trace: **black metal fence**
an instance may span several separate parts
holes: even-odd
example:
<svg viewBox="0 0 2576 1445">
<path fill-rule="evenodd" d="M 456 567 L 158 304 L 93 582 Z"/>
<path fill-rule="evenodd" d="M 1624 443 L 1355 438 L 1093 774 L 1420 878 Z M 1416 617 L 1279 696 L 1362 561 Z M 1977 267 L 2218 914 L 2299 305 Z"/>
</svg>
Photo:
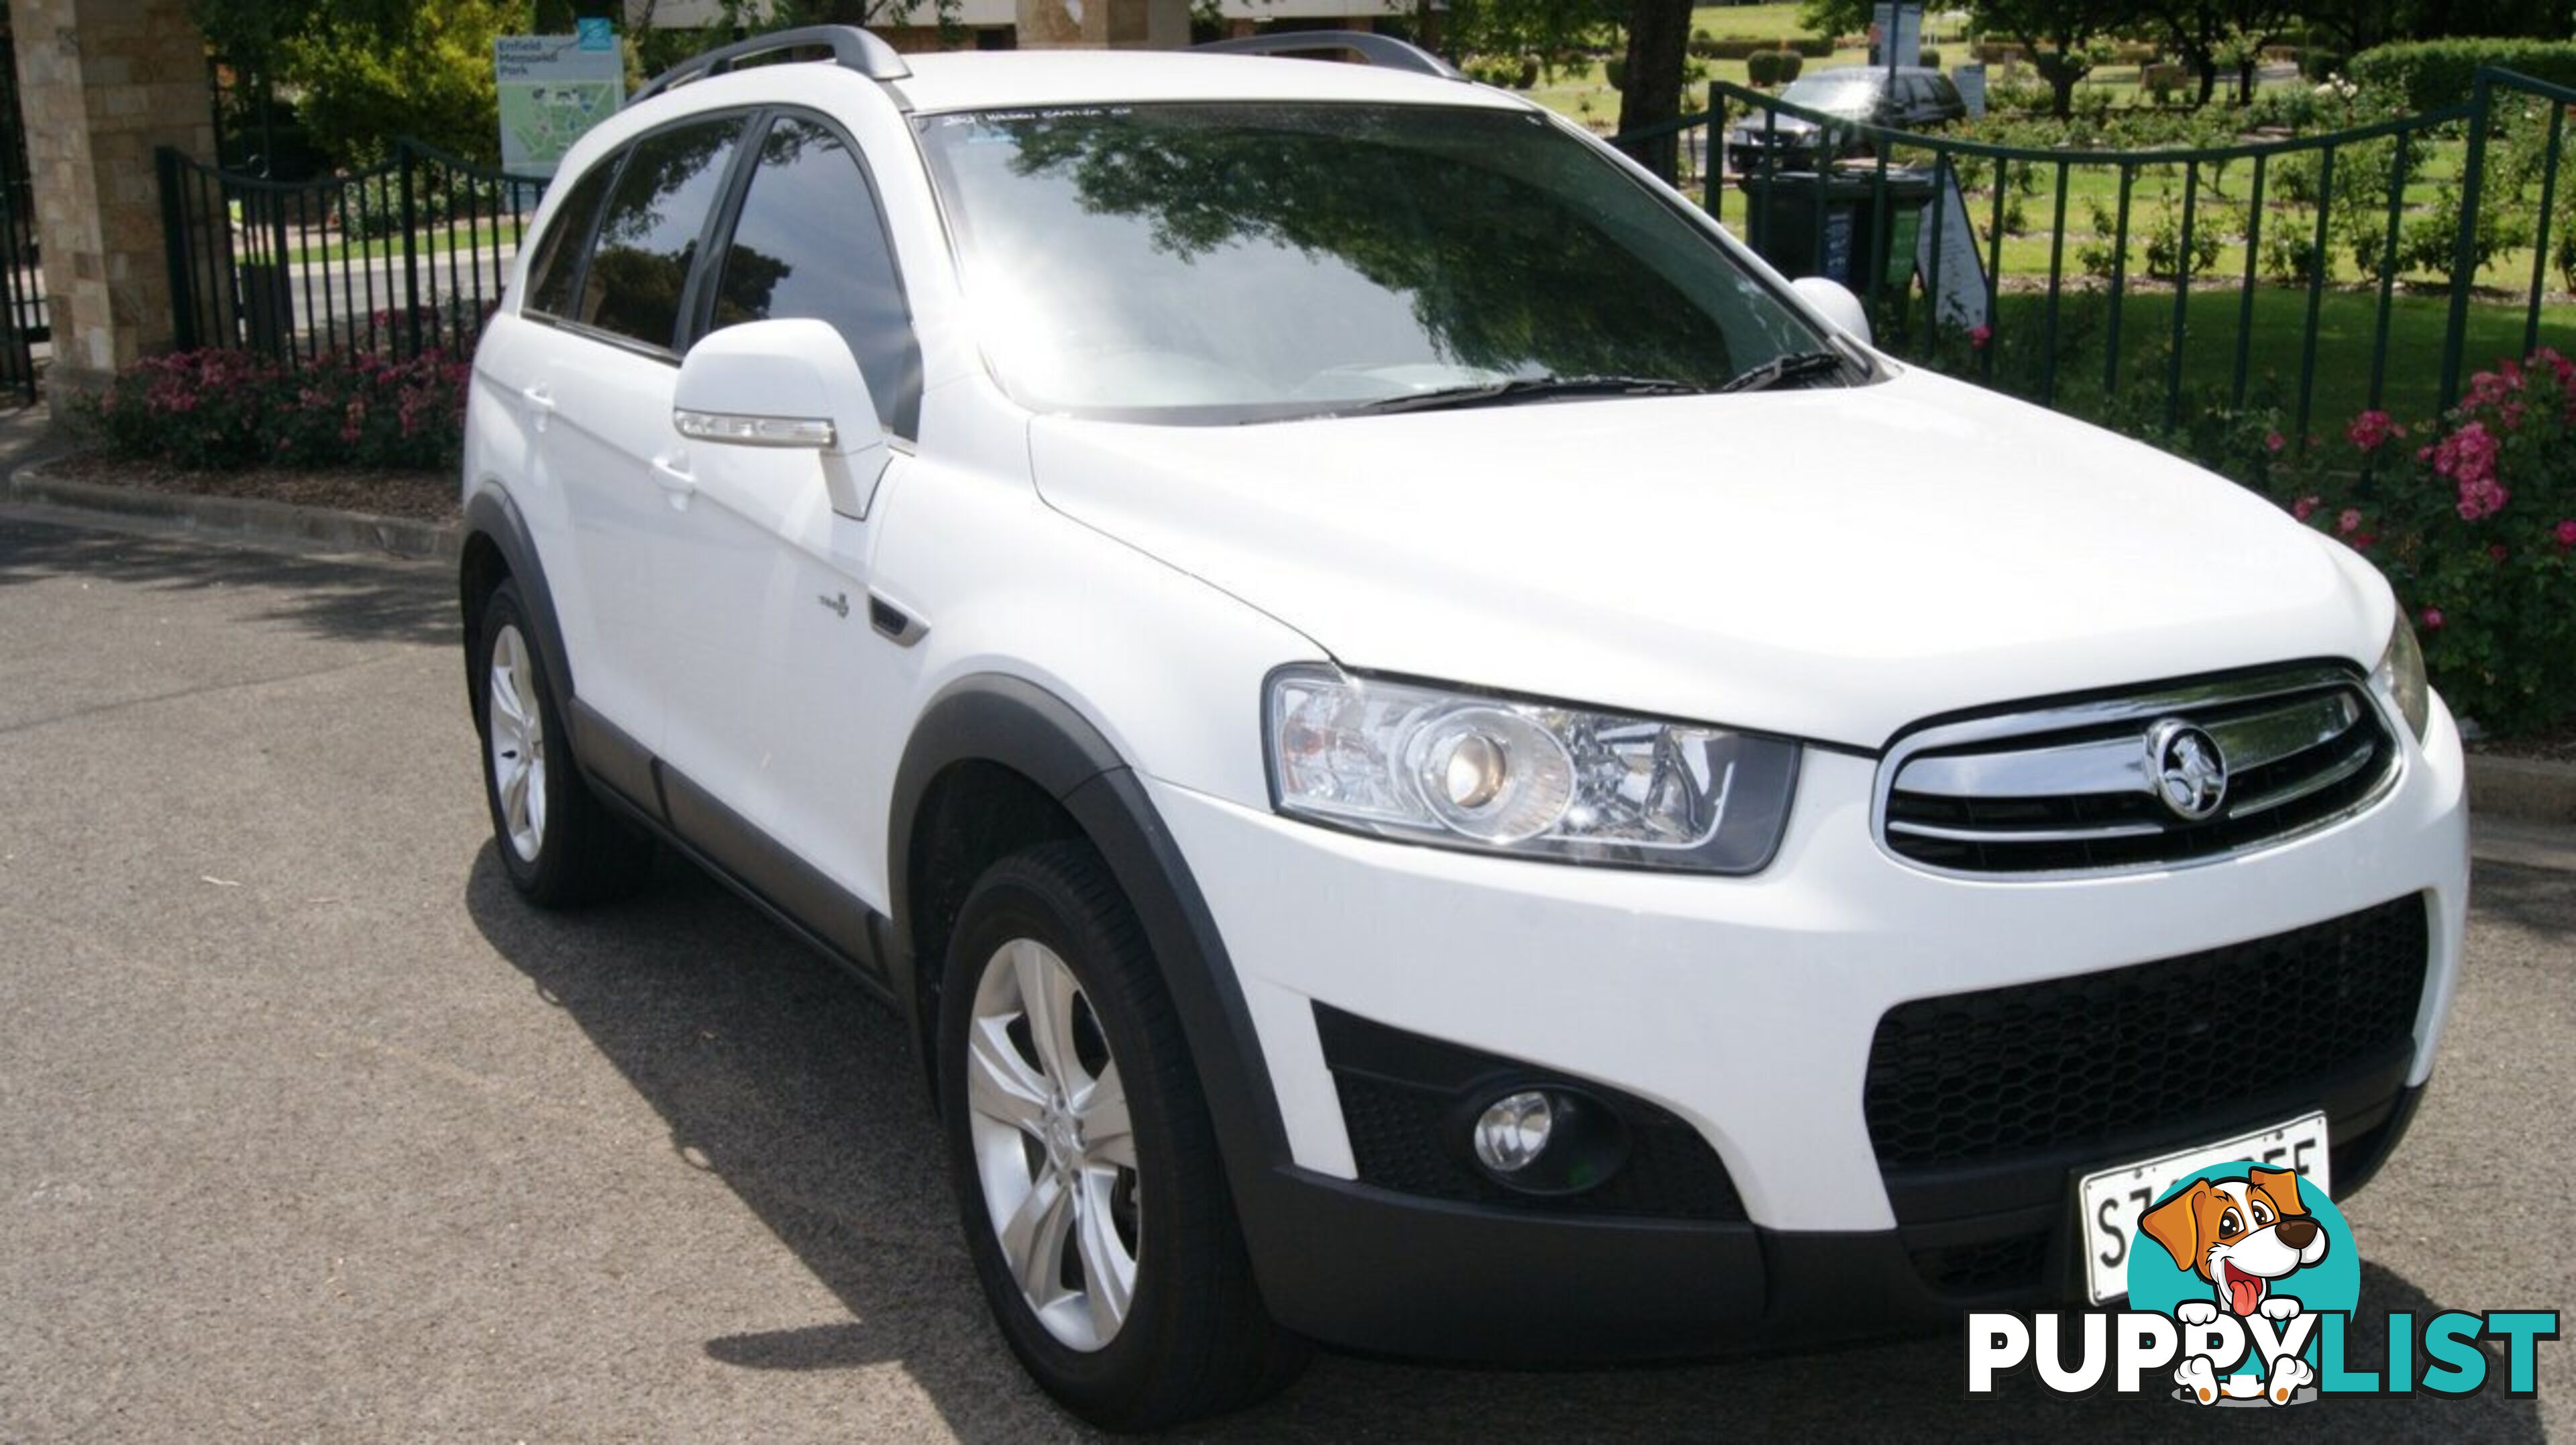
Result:
<svg viewBox="0 0 2576 1445">
<path fill-rule="evenodd" d="M 31 404 L 38 394 L 34 345 L 50 340 L 49 317 L 42 274 L 31 168 L 19 98 L 12 34 L 0 25 L 0 388 Z"/>
<path fill-rule="evenodd" d="M 1614 140 L 1625 147 L 1677 132 L 1716 155 L 1699 187 L 1705 207 L 1725 219 L 1735 191 L 1739 234 L 1789 275 L 1833 274 L 1862 296 L 1888 349 L 2074 410 L 2158 409 L 2169 428 L 2193 405 L 2275 404 L 2302 438 L 2315 423 L 2368 406 L 2432 414 L 2458 398 L 2464 370 L 2576 333 L 2576 188 L 2561 177 L 2573 90 L 2502 70 L 2484 70 L 2461 105 L 2339 130 L 2199 148 L 2036 149 L 1858 124 L 1731 83 L 1713 83 L 1707 111 Z"/>
<path fill-rule="evenodd" d="M 508 175 L 406 138 L 388 161 L 364 172 L 303 182 L 278 182 L 216 169 L 166 147 L 157 154 L 177 347 L 239 347 L 302 362 L 333 352 L 396 356 L 469 348 L 501 293 L 523 232 L 548 184 L 544 178 Z"/>
</svg>

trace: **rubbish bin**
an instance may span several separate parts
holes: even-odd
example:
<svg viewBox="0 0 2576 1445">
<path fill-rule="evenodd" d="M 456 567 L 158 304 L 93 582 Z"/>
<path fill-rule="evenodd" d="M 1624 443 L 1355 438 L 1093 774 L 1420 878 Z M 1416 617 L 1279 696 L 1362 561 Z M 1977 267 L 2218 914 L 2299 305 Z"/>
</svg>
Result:
<svg viewBox="0 0 2576 1445">
<path fill-rule="evenodd" d="M 1772 265 L 1791 277 L 1822 275 L 1864 294 L 1868 289 L 1868 264 L 1877 251 L 1882 227 L 1887 232 L 1885 286 L 1909 285 L 1915 266 L 1917 238 L 1936 186 L 1930 169 L 1891 166 L 1884 175 L 1884 207 L 1875 163 L 1821 172 L 1752 173 L 1739 177 L 1738 186 L 1748 199 L 1746 236 Z"/>
</svg>

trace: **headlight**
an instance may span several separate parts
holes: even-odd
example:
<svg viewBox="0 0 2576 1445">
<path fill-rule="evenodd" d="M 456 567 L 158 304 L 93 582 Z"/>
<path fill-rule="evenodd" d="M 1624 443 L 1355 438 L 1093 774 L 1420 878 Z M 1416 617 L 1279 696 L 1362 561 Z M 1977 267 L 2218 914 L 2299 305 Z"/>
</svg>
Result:
<svg viewBox="0 0 2576 1445">
<path fill-rule="evenodd" d="M 2431 697 L 2422 651 L 2410 621 L 2402 605 L 2398 609 L 2392 633 L 2373 674 L 2373 684 L 2394 704 L 2420 743 L 2428 732 Z"/>
<path fill-rule="evenodd" d="M 1327 666 L 1280 668 L 1268 681 L 1264 733 L 1276 806 L 1282 813 L 1393 839 L 1571 861 L 1736 874 L 1755 872 L 1769 862 L 1785 825 L 1799 755 L 1796 743 L 1712 727 L 1609 714 L 1551 704 L 1351 677 Z"/>
</svg>

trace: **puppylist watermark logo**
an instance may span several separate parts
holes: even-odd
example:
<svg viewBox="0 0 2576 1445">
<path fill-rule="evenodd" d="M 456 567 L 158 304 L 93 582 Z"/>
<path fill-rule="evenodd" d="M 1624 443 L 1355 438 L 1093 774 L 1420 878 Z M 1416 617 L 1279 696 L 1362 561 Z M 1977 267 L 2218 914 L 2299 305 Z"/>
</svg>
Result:
<svg viewBox="0 0 2576 1445">
<path fill-rule="evenodd" d="M 2535 1394 L 2537 1348 L 2560 1337 L 2556 1309 L 2385 1314 L 2385 1357 L 2360 1358 L 2350 1345 L 2360 1298 L 2360 1262 L 2344 1217 L 2322 1190 L 2295 1172 L 2241 1161 L 2199 1170 L 2170 1187 L 2140 1214 L 2127 1258 L 2128 1309 L 1969 1314 L 1966 1386 L 1971 1397 L 1995 1394 L 1999 1379 L 2029 1369 L 2047 1390 L 2064 1394 L 2116 1393 L 2164 1397 L 2198 1407 L 2287 1407 L 2339 1396 L 2465 1396 L 2494 1385 L 2519 1398 Z"/>
</svg>

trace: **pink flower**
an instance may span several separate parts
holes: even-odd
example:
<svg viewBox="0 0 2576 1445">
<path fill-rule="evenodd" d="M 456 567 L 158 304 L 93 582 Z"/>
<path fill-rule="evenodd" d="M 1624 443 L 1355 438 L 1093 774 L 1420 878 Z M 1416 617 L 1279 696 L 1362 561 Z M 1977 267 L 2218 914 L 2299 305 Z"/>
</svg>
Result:
<svg viewBox="0 0 2576 1445">
<path fill-rule="evenodd" d="M 2356 532 L 2362 523 L 2362 514 L 2357 508 L 2347 508 L 2342 511 L 2338 520 L 2338 532 L 2348 536 Z"/>
<path fill-rule="evenodd" d="M 2280 431 L 2275 430 L 2268 433 L 2265 439 L 2265 447 L 2269 452 L 2278 453 L 2286 447 L 2286 439 Z"/>
<path fill-rule="evenodd" d="M 2500 563 L 2506 561 L 2509 555 L 2508 549 L 2503 544 L 2492 544 L 2488 549 L 2488 554 L 2492 560 Z"/>
<path fill-rule="evenodd" d="M 2388 413 L 2382 410 L 2372 409 L 2360 413 L 2347 429 L 2347 437 L 2357 449 L 2367 452 L 2375 449 L 2393 436 L 2403 436 L 2402 430 L 2396 426 Z"/>
<path fill-rule="evenodd" d="M 2426 607 L 2419 615 L 2420 624 L 2427 631 L 2438 630 L 2443 627 L 2445 620 L 2442 611 L 2437 607 Z"/>
<path fill-rule="evenodd" d="M 1968 337 L 1972 349 L 1982 350 L 1992 341 L 1992 327 L 1987 325 L 1979 325 L 1970 329 Z"/>
<path fill-rule="evenodd" d="M 2561 548 L 2576 549 L 2576 519 L 2567 519 L 2559 522 L 2554 529 L 2555 540 Z"/>
<path fill-rule="evenodd" d="M 2321 506 L 2321 497 L 2314 495 L 2298 498 L 2293 505 L 2292 511 L 2295 519 L 2303 522 L 2309 519 Z"/>
<path fill-rule="evenodd" d="M 2480 423 L 2472 422 L 2440 441 L 2433 449 L 2433 470 L 2458 484 L 2457 511 L 2463 520 L 2474 522 L 2495 514 L 2506 504 L 2510 494 L 2495 478 L 2495 465 L 2500 449 L 2499 440 Z"/>
<path fill-rule="evenodd" d="M 2364 533 L 2351 538 L 2350 545 L 2357 551 L 2366 552 L 2377 541 L 2376 534 Z"/>
</svg>

